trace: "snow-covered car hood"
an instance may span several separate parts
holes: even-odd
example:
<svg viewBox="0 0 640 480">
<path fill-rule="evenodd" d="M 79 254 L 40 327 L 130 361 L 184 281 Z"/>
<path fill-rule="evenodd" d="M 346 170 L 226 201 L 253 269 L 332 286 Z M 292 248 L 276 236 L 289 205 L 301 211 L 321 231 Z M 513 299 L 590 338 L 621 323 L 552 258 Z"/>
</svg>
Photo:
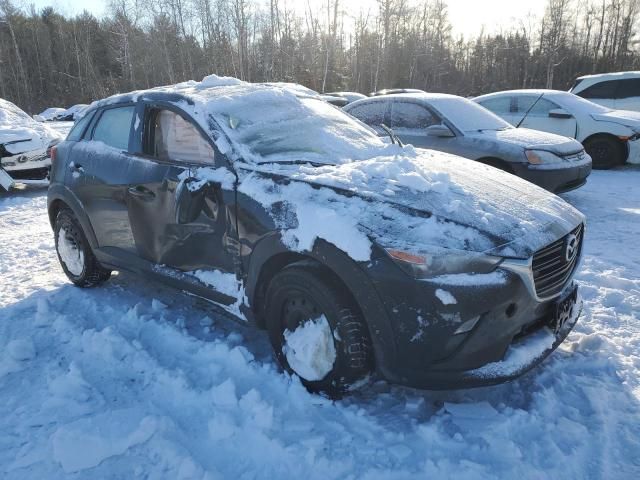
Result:
<svg viewBox="0 0 640 480">
<path fill-rule="evenodd" d="M 0 142 L 9 153 L 16 154 L 38 150 L 46 149 L 53 140 L 60 140 L 62 135 L 40 122 L 35 121 L 12 103 L 0 99 Z"/>
<path fill-rule="evenodd" d="M 630 128 L 636 131 L 640 131 L 640 112 L 624 110 L 613 110 L 606 113 L 596 113 L 591 115 L 594 120 L 599 121 L 613 122 Z"/>
<path fill-rule="evenodd" d="M 489 139 L 523 147 L 523 148 L 549 151 L 561 156 L 572 155 L 577 153 L 583 150 L 583 146 L 577 141 L 566 137 L 550 133 L 524 128 L 510 128 L 503 130 L 487 130 L 476 132 L 466 132 L 465 135 L 472 138 Z"/>
<path fill-rule="evenodd" d="M 440 152 L 405 147 L 406 154 L 383 157 L 333 166 L 274 166 L 267 170 L 255 170 L 242 180 L 239 189 L 267 206 L 285 203 L 293 207 L 299 226 L 293 233 L 293 245 L 298 245 L 300 238 L 322 237 L 331 242 L 337 238 L 346 243 L 364 243 L 355 233 L 356 229 L 384 247 L 402 248 L 417 252 L 431 252 L 435 249 L 451 249 L 521 258 L 528 258 L 537 250 L 568 233 L 585 219 L 582 214 L 558 197 L 519 178 L 493 168 Z M 282 220 L 286 213 L 273 213 Z M 364 259 L 365 255 L 359 255 L 353 258 Z M 306 241 L 308 249 L 313 242 Z"/>
</svg>

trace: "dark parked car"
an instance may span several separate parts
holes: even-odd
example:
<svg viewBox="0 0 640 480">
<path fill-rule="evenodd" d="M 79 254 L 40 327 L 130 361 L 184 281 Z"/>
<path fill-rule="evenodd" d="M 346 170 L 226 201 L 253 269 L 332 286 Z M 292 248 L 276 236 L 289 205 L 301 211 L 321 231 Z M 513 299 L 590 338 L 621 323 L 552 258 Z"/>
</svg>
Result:
<svg viewBox="0 0 640 480">
<path fill-rule="evenodd" d="M 572 278 L 581 257 L 583 215 L 559 198 L 506 173 L 453 156 L 387 144 L 368 127 L 316 97 L 275 86 L 257 85 L 209 76 L 205 80 L 112 97 L 93 105 L 54 152 L 48 208 L 60 264 L 71 282 L 89 288 L 108 280 L 112 270 L 124 270 L 163 282 L 206 299 L 267 330 L 277 358 L 287 371 L 297 373 L 308 388 L 338 394 L 357 387 L 374 371 L 387 380 L 416 387 L 443 388 L 486 385 L 511 379 L 536 365 L 563 341 L 579 317 L 580 305 Z"/>
<path fill-rule="evenodd" d="M 380 125 L 389 126 L 401 141 L 419 147 L 450 153 L 493 166 L 514 174 L 555 193 L 560 193 L 575 189 L 585 184 L 592 168 L 592 160 L 577 140 L 558 135 L 522 128 L 517 129 L 487 109 L 470 100 L 455 95 L 418 93 L 388 95 L 360 100 L 346 106 L 344 110 L 373 128 L 381 136 L 389 135 Z"/>
</svg>

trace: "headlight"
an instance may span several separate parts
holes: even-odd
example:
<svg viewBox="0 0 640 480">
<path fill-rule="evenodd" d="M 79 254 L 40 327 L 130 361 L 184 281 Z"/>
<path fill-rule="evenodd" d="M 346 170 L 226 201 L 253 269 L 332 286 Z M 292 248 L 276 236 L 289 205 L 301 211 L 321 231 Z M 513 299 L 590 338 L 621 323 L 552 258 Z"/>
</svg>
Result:
<svg viewBox="0 0 640 480">
<path fill-rule="evenodd" d="M 560 163 L 564 161 L 562 158 L 555 154 L 547 151 L 541 150 L 525 150 L 525 155 L 529 164 L 535 165 L 546 164 L 551 164 Z"/>
<path fill-rule="evenodd" d="M 503 258 L 478 253 L 444 249 L 436 253 L 421 254 L 394 249 L 386 249 L 387 255 L 399 266 L 409 274 L 418 279 L 424 279 L 443 275 L 467 273 L 472 274 L 491 273 L 502 262 Z"/>
</svg>

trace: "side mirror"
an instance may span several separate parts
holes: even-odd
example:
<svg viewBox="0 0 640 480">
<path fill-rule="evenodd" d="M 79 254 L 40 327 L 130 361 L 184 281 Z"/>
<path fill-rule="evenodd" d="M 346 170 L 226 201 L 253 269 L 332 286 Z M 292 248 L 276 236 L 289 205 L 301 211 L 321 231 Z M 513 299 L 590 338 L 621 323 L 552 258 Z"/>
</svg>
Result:
<svg viewBox="0 0 640 480">
<path fill-rule="evenodd" d="M 198 179 L 191 177 L 181 182 L 178 187 L 176 193 L 176 206 L 175 211 L 177 224 L 185 224 L 190 223 L 196 220 L 202 211 L 205 204 L 205 199 L 208 183 Z"/>
<path fill-rule="evenodd" d="M 453 137 L 455 136 L 453 132 L 447 126 L 443 124 L 437 125 L 432 125 L 426 128 L 426 133 L 428 136 L 439 137 Z"/>
<path fill-rule="evenodd" d="M 564 109 L 558 108 L 559 109 L 554 109 L 549 111 L 549 114 L 548 114 L 550 118 L 563 119 L 569 119 L 573 118 L 573 115 L 565 110 Z"/>
</svg>

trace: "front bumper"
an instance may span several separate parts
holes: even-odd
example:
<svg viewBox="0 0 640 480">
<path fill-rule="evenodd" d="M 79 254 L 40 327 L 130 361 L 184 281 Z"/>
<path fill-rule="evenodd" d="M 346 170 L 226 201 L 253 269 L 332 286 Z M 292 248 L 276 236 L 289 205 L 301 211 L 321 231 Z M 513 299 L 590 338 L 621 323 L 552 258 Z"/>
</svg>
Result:
<svg viewBox="0 0 640 480">
<path fill-rule="evenodd" d="M 531 288 L 517 272 L 499 268 L 492 274 L 478 275 L 471 281 L 456 282 L 457 275 L 418 281 L 401 272 L 393 271 L 398 268 L 381 259 L 367 269 L 385 311 L 379 315 L 385 315 L 393 330 L 394 352 L 388 351 L 376 356 L 378 371 L 388 381 L 416 388 L 437 389 L 465 388 L 490 385 L 513 379 L 540 363 L 564 340 L 575 324 L 580 314 L 581 306 L 577 304 L 574 315 L 556 335 L 547 328 L 555 314 L 556 303 L 571 292 L 573 285 L 570 280 L 561 294 L 550 299 L 540 299 L 531 294 Z M 468 322 L 475 325 L 467 331 L 455 333 Z M 440 298 L 452 300 L 444 302 Z"/>
<path fill-rule="evenodd" d="M 578 188 L 586 183 L 587 179 L 591 172 L 592 168 L 591 161 L 586 162 L 576 162 L 576 165 L 560 166 L 557 168 L 551 168 L 545 165 L 513 164 L 515 174 L 524 179 L 556 194 L 566 192 Z"/>
</svg>

